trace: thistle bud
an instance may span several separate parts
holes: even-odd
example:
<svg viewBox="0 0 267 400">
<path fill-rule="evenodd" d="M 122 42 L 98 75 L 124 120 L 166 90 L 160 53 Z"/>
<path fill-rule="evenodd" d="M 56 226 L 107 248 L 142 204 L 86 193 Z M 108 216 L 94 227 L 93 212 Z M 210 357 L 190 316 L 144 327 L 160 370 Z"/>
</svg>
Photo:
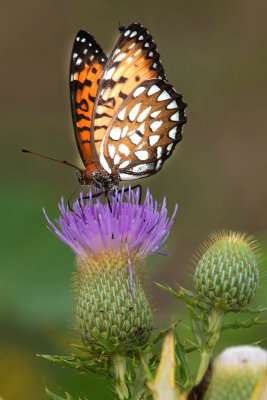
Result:
<svg viewBox="0 0 267 400">
<path fill-rule="evenodd" d="M 194 275 L 194 284 L 197 294 L 205 301 L 225 311 L 227 310 L 244 308 L 250 303 L 257 290 L 259 282 L 258 259 L 258 247 L 255 241 L 245 234 L 224 231 L 210 236 L 209 241 L 202 246 L 201 254 L 198 258 Z"/>
<path fill-rule="evenodd" d="M 79 269 L 79 273 L 77 274 L 76 327 L 84 344 L 94 347 L 97 340 L 95 335 L 100 336 L 105 340 L 107 347 L 117 349 L 121 352 L 134 349 L 147 343 L 152 330 L 152 313 L 148 300 L 144 291 L 141 279 L 137 272 L 141 266 L 137 259 L 132 263 L 133 273 L 132 283 L 129 275 L 128 260 L 127 256 L 122 253 L 111 253 L 96 257 L 89 257 L 86 259 L 78 259 Z"/>
<path fill-rule="evenodd" d="M 235 347 L 231 347 L 223 351 L 221 355 L 216 360 L 214 364 L 214 369 L 212 379 L 206 395 L 205 400 L 223 400 L 236 399 L 245 400 L 250 399 L 256 384 L 267 370 L 267 351 L 259 347 L 249 346 L 237 346 Z"/>
</svg>

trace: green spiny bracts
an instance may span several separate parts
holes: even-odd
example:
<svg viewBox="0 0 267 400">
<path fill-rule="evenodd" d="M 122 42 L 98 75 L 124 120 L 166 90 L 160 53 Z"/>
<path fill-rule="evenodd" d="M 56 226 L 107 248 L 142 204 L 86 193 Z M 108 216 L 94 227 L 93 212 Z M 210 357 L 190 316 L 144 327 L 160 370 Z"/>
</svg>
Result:
<svg viewBox="0 0 267 400">
<path fill-rule="evenodd" d="M 214 363 L 214 369 L 211 382 L 206 395 L 205 400 L 233 400 L 237 399 L 242 400 L 247 400 L 251 398 L 254 388 L 267 369 L 267 352 L 259 347 L 249 346 L 239 346 L 235 347 L 230 347 L 223 352 Z"/>
<path fill-rule="evenodd" d="M 223 231 L 222 232 L 211 235 L 208 242 L 204 244 L 201 249 L 201 254 L 198 258 L 194 275 L 194 283 L 197 294 L 207 302 L 223 310 L 238 309 L 245 307 L 250 303 L 257 290 L 259 282 L 258 259 L 258 247 L 255 241 L 243 234 Z"/>
<path fill-rule="evenodd" d="M 102 337 L 106 345 L 106 350 L 123 353 L 132 352 L 148 342 L 152 328 L 152 314 L 151 309 L 143 288 L 142 279 L 139 272 L 143 262 L 133 257 L 134 262 L 131 262 L 132 270 L 132 281 L 129 272 L 128 257 L 122 252 L 110 253 L 78 260 L 79 272 L 77 275 L 77 281 L 76 292 L 77 298 L 76 302 L 77 306 L 76 313 L 76 328 L 79 333 L 84 344 L 93 347 L 97 347 L 102 351 L 99 347 L 100 342 L 99 337 Z"/>
</svg>

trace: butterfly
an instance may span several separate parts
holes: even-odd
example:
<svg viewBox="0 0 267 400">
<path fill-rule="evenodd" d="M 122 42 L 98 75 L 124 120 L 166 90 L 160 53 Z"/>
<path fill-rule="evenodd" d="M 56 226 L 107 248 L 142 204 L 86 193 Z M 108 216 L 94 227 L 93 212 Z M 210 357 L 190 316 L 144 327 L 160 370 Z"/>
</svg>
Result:
<svg viewBox="0 0 267 400">
<path fill-rule="evenodd" d="M 78 182 L 82 185 L 94 185 L 100 192 L 106 194 L 118 188 L 120 181 L 128 181 L 142 178 L 158 173 L 166 159 L 170 157 L 176 145 L 182 139 L 182 128 L 186 121 L 184 110 L 186 106 L 181 97 L 168 82 L 164 72 L 154 40 L 145 27 L 138 23 L 133 23 L 127 28 L 120 29 L 121 35 L 109 57 L 107 57 L 92 35 L 83 30 L 79 31 L 75 38 L 72 50 L 70 66 L 70 95 L 72 116 L 75 136 L 79 152 L 84 166 L 83 170 L 65 161 L 60 161 L 77 169 Z"/>
</svg>

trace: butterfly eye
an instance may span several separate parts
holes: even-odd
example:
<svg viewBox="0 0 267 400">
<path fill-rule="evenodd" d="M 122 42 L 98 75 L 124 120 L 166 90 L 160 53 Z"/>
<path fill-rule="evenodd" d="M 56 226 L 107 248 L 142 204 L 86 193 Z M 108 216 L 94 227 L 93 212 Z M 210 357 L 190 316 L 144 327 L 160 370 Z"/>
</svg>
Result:
<svg viewBox="0 0 267 400">
<path fill-rule="evenodd" d="M 84 174 L 83 175 L 80 171 L 76 171 L 76 175 L 78 182 L 82 185 L 86 185 L 87 183 L 85 179 Z"/>
</svg>

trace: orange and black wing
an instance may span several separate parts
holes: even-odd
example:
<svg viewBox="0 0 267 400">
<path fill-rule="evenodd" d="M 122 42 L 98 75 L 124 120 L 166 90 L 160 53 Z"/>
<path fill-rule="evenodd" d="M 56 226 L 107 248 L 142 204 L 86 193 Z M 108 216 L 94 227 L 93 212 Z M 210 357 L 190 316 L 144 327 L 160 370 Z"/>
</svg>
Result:
<svg viewBox="0 0 267 400">
<path fill-rule="evenodd" d="M 134 23 L 129 26 L 121 35 L 105 65 L 103 73 L 100 81 L 93 113 L 92 120 L 92 132 L 94 132 L 94 137 L 91 146 L 92 152 L 96 163 L 103 164 L 99 161 L 101 144 L 105 134 L 117 112 L 125 100 L 134 90 L 141 83 L 151 79 L 166 79 L 163 68 L 160 61 L 156 45 L 151 36 L 145 27 L 138 23 Z"/>
<path fill-rule="evenodd" d="M 72 115 L 75 134 L 77 145 L 83 162 L 86 167 L 94 163 L 91 150 L 91 129 L 93 109 L 100 79 L 102 75 L 104 66 L 107 60 L 106 56 L 99 45 L 97 44 L 92 35 L 82 30 L 77 34 L 74 42 L 72 52 L 70 66 L 70 94 Z"/>
<path fill-rule="evenodd" d="M 98 157 L 100 166 L 110 173 L 114 172 L 119 174 L 121 180 L 129 180 L 141 178 L 158 172 L 167 158 L 171 155 L 173 150 L 182 137 L 182 128 L 186 120 L 184 109 L 186 105 L 182 100 L 182 96 L 167 82 L 156 46 L 150 34 L 142 25 L 136 23 L 129 26 L 121 36 L 106 64 L 100 81 L 93 113 L 92 129 L 94 133 L 95 142 L 90 142 L 94 159 Z"/>
<path fill-rule="evenodd" d="M 185 104 L 180 96 L 169 83 L 163 80 L 156 79 L 146 81 L 139 85 L 129 97 L 125 101 L 119 109 L 109 128 L 106 133 L 100 148 L 100 160 L 103 166 L 108 172 L 113 171 L 118 173 L 121 180 L 132 180 L 142 178 L 154 174 L 160 170 L 165 160 L 170 157 L 176 145 L 182 138 L 182 128 L 186 120 L 184 112 Z"/>
</svg>

